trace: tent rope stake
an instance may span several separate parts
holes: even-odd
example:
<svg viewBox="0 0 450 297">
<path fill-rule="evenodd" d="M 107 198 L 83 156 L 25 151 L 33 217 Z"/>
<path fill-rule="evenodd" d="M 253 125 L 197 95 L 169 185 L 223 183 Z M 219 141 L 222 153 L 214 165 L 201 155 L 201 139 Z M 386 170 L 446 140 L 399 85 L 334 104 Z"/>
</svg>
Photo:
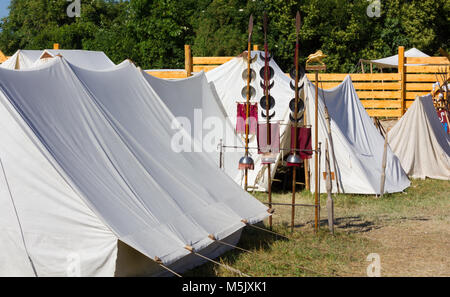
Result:
<svg viewBox="0 0 450 297">
<path fill-rule="evenodd" d="M 161 259 L 158 257 L 154 257 L 156 258 L 152 260 L 157 263 L 157 264 L 163 268 L 176 276 L 181 278 L 182 276 L 171 269 L 163 264 Z"/>
<path fill-rule="evenodd" d="M 264 231 L 277 236 L 285 238 L 289 240 L 290 240 L 290 238 L 286 236 L 280 234 L 270 230 L 253 225 L 249 224 L 248 223 L 246 220 L 242 220 L 242 222 L 248 226 L 259 230 Z"/>
<path fill-rule="evenodd" d="M 232 247 L 233 248 L 238 249 L 242 251 L 250 253 L 255 253 L 251 251 L 237 246 L 231 244 L 217 239 L 213 236 L 215 235 L 210 234 L 208 237 L 212 240 L 220 244 L 221 244 Z"/>
</svg>

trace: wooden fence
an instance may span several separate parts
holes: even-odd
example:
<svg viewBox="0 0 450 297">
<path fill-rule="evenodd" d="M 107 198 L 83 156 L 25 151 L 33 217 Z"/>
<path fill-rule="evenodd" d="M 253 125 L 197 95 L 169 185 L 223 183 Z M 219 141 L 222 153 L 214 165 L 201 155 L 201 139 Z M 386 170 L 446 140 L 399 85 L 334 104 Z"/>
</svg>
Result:
<svg viewBox="0 0 450 297">
<path fill-rule="evenodd" d="M 397 118 L 401 117 L 417 96 L 425 95 L 431 92 L 433 83 L 438 81 L 442 84 L 442 73 L 446 73 L 448 78 L 450 67 L 450 61 L 445 57 L 432 57 L 410 58 L 404 56 L 404 47 L 400 46 L 398 50 L 399 61 L 397 71 L 393 73 L 366 73 L 350 74 L 353 84 L 362 103 L 370 116 L 374 117 Z M 148 73 L 155 76 L 163 78 L 185 78 L 197 72 L 203 71 L 207 72 L 233 59 L 235 57 L 192 57 L 190 45 L 185 45 L 185 70 L 149 70 Z M 348 74 L 344 73 L 319 73 L 319 86 L 325 89 L 329 89 L 338 86 Z M 312 82 L 314 79 L 314 74 L 309 73 L 307 76 Z M 259 49 L 255 45 L 254 50 Z"/>
</svg>

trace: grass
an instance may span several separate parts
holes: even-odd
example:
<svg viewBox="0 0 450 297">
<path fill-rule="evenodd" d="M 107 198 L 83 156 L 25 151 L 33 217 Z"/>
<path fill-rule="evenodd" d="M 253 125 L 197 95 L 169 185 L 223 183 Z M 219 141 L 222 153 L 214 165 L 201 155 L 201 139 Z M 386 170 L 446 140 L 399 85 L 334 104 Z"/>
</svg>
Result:
<svg viewBox="0 0 450 297">
<path fill-rule="evenodd" d="M 364 195 L 339 195 L 334 199 L 336 227 L 334 237 L 328 232 L 326 216 L 326 195 L 321 195 L 321 207 L 322 211 L 320 229 L 316 235 L 313 231 L 314 221 L 314 208 L 297 206 L 296 211 L 294 233 L 290 232 L 291 206 L 275 206 L 276 211 L 273 217 L 273 231 L 288 237 L 288 239 L 249 227 L 244 230 L 239 246 L 253 252 L 251 253 L 243 252 L 235 249 L 224 254 L 219 261 L 252 276 L 365 276 L 367 264 L 366 256 L 373 251 L 382 251 L 386 259 L 395 258 L 401 247 L 391 244 L 398 238 L 406 239 L 401 244 L 409 244 L 411 240 L 407 236 L 411 234 L 419 234 L 413 241 L 420 239 L 421 226 L 426 222 L 430 232 L 441 238 L 445 237 L 440 230 L 442 226 L 450 225 L 450 181 L 429 180 L 413 180 L 411 186 L 403 193 L 388 194 L 381 198 Z M 186 273 L 185 276 L 236 276 L 236 274 L 218 265 L 208 263 Z M 296 204 L 312 204 L 314 199 L 311 193 L 305 191 L 296 193 Z M 291 203 L 292 193 L 277 192 L 273 194 L 273 202 Z M 388 267 L 389 273 L 409 273 L 407 267 L 400 267 L 403 263 L 397 263 L 393 268 Z M 254 196 L 262 202 L 267 202 L 267 193 L 255 193 Z M 426 240 L 435 240 L 437 245 L 443 240 L 434 237 Z M 424 262 L 419 264 L 427 265 L 425 256 Z M 262 227 L 267 228 L 267 220 Z"/>
</svg>

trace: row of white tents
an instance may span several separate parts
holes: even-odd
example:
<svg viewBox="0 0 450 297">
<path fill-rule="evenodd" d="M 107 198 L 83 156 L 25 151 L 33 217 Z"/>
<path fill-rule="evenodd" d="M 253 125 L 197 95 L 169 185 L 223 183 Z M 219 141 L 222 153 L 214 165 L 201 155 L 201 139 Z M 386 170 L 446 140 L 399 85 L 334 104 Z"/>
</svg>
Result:
<svg viewBox="0 0 450 297">
<path fill-rule="evenodd" d="M 247 63 L 241 58 L 236 58 L 206 74 L 201 73 L 186 79 L 170 81 L 152 77 L 127 61 L 116 66 L 103 54 L 96 52 L 58 50 L 39 52 L 20 51 L 0 66 L 0 138 L 1 184 L 0 207 L 0 275 L 66 275 L 72 273 L 80 275 L 158 275 L 166 272 L 155 260 L 180 273 L 205 261 L 185 248 L 190 246 L 203 255 L 213 258 L 230 248 L 210 238 L 212 237 L 235 245 L 246 222 L 253 224 L 268 217 L 267 208 L 242 190 L 242 172 L 237 169 L 243 146 L 242 138 L 233 131 L 236 118 L 236 101 L 241 101 L 242 75 Z M 336 176 L 333 187 L 346 193 L 379 194 L 384 140 L 359 101 L 349 76 L 337 88 L 319 91 L 319 143 L 330 143 L 325 118 L 325 105 L 330 113 Z M 449 138 L 436 123 L 437 117 L 426 97 L 418 99 L 388 136 L 392 149 L 388 149 L 385 193 L 402 192 L 410 183 L 407 176 L 450 179 Z M 289 142 L 289 102 L 294 96 L 289 84 L 290 80 L 272 60 L 275 76 L 271 94 L 276 100 L 274 120 L 281 122 L 281 145 L 285 148 Z M 259 190 L 266 190 L 265 169 L 256 151 L 250 150 L 256 162 L 254 171 L 250 171 L 249 183 Z M 314 85 L 305 78 L 302 96 L 307 106 L 307 120 L 310 125 L 314 118 Z M 180 139 L 194 151 L 174 151 L 174 140 Z M 219 143 L 241 147 L 237 150 L 227 148 L 220 162 Z M 263 95 L 258 79 L 252 83 L 256 91 L 255 102 Z M 221 125 L 219 130 L 205 124 L 207 118 L 215 118 Z M 251 66 L 258 73 L 264 62 L 258 58 Z M 415 145 L 409 145 L 412 138 L 410 134 L 416 135 Z M 256 139 L 251 138 L 250 147 L 257 146 Z M 434 161 L 441 166 L 423 166 Z M 412 125 L 420 126 L 421 135 Z M 421 143 L 422 138 L 432 139 Z M 314 165 L 309 169 L 314 175 Z M 321 153 L 321 165 L 325 156 Z"/>
<path fill-rule="evenodd" d="M 213 258 L 229 248 L 210 237 L 236 245 L 245 223 L 254 224 L 269 216 L 266 207 L 244 191 L 218 167 L 210 157 L 201 153 L 176 153 L 171 148 L 171 140 L 176 132 L 170 126 L 176 119 L 147 81 L 142 71 L 127 61 L 106 71 L 92 71 L 73 65 L 63 58 L 56 57 L 44 65 L 24 71 L 0 69 L 0 134 L 1 182 L 0 208 L 0 275 L 29 275 L 48 276 L 65 275 L 69 272 L 81 275 L 107 276 L 120 275 L 157 274 L 165 271 L 152 258 L 179 272 L 205 262 L 202 258 L 190 252 L 186 247 L 190 247 L 204 256 Z"/>
</svg>

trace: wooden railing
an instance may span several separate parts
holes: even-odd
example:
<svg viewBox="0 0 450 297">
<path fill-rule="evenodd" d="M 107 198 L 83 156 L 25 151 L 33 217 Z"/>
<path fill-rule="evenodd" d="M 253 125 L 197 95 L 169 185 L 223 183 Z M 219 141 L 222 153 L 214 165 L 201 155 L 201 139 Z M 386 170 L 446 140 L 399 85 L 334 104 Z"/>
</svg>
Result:
<svg viewBox="0 0 450 297">
<path fill-rule="evenodd" d="M 372 73 L 350 74 L 353 84 L 362 103 L 370 116 L 375 117 L 398 118 L 402 116 L 411 105 L 417 96 L 425 95 L 431 92 L 433 83 L 438 81 L 442 84 L 442 78 L 441 73 L 447 73 L 447 77 L 450 70 L 450 61 L 445 57 L 432 57 L 410 58 L 404 56 L 404 47 L 400 46 L 398 52 L 399 58 L 398 67 L 398 71 L 394 73 Z M 152 75 L 163 78 L 185 78 L 197 72 L 203 71 L 207 72 L 233 59 L 235 57 L 192 57 L 190 45 L 185 45 L 185 70 L 151 70 L 147 72 Z M 344 73 L 319 73 L 319 85 L 321 88 L 328 89 L 338 86 L 348 74 Z M 312 81 L 314 80 L 314 74 L 307 74 L 308 78 Z M 254 50 L 259 49 L 255 45 Z"/>
</svg>

